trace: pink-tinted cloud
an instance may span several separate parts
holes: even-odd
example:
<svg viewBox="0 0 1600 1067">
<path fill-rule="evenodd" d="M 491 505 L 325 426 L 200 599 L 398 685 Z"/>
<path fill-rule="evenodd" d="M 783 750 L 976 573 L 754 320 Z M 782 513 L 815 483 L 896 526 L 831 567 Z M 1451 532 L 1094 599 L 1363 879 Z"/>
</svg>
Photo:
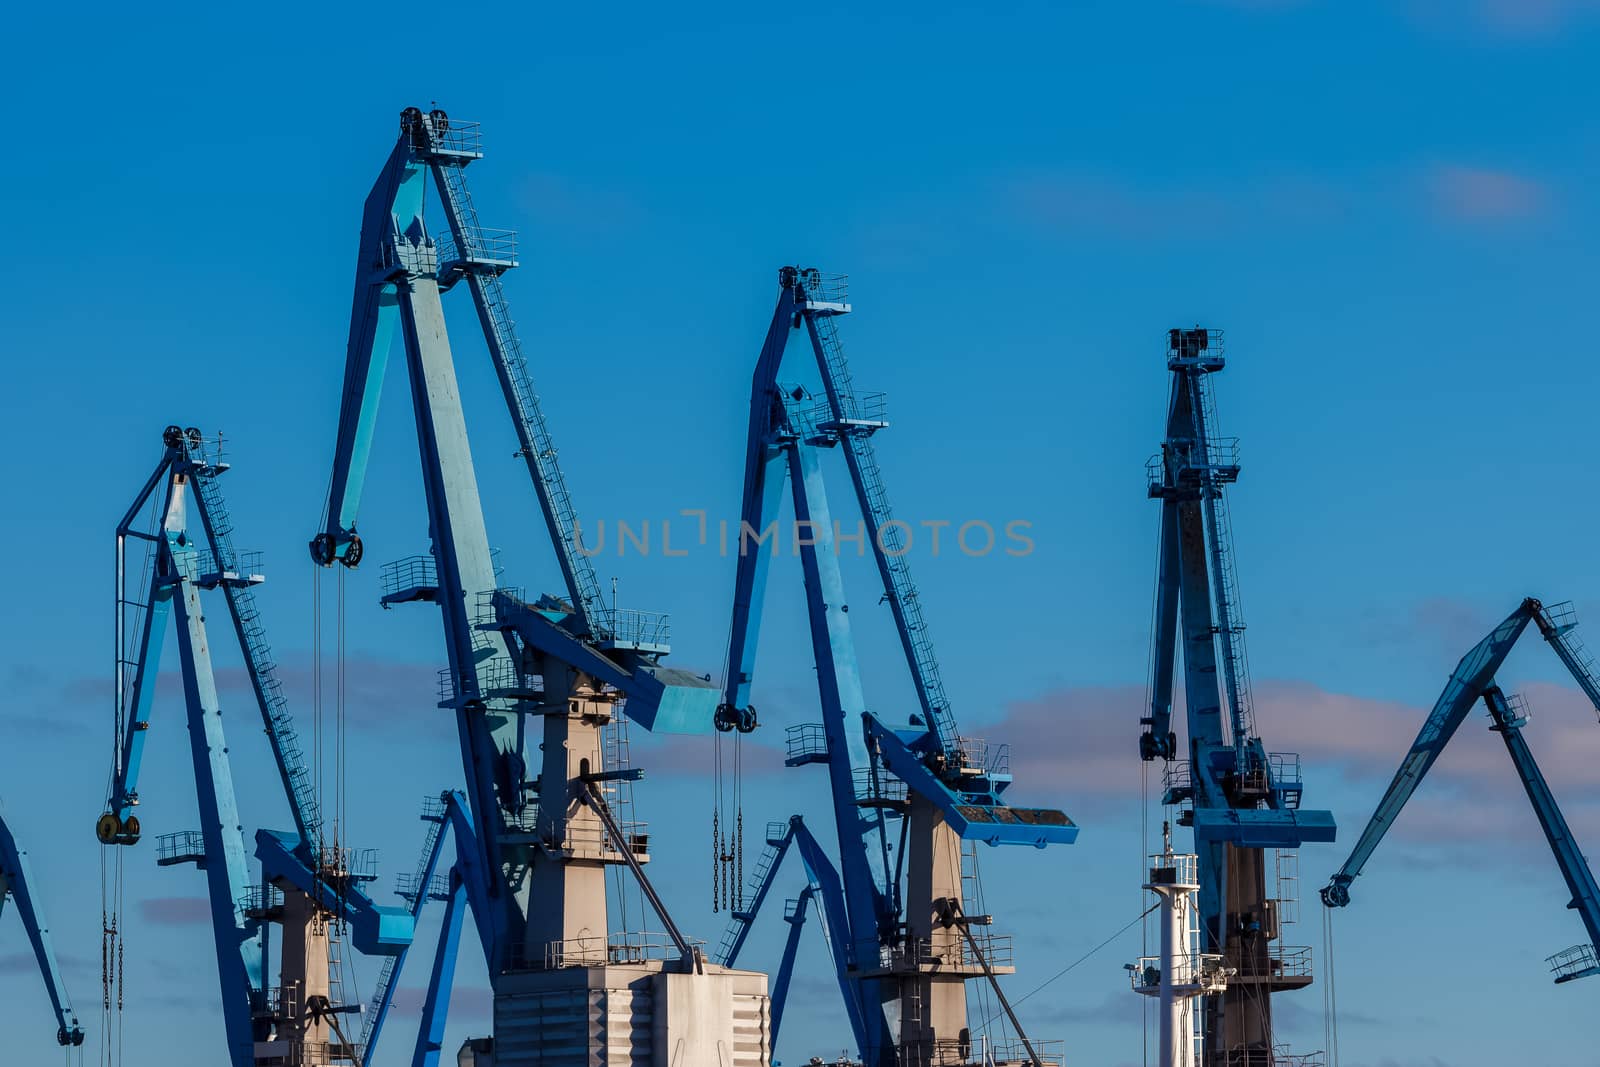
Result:
<svg viewBox="0 0 1600 1067">
<path fill-rule="evenodd" d="M 1435 166 L 1426 177 L 1428 197 L 1436 214 L 1449 221 L 1483 224 L 1523 221 L 1544 215 L 1551 207 L 1552 194 L 1548 187 L 1536 179 L 1509 171 L 1451 164 Z"/>
<path fill-rule="evenodd" d="M 1127 810 L 1145 791 L 1158 791 L 1161 764 L 1142 764 L 1135 751 L 1144 698 L 1142 686 L 1068 688 L 1014 703 L 987 731 L 992 741 L 1010 741 L 1012 767 L 1018 778 L 1017 802 L 1054 800 L 1074 813 L 1109 814 Z M 1340 793 L 1362 797 L 1355 806 L 1364 819 L 1387 785 L 1432 707 L 1331 692 L 1306 682 L 1266 681 L 1255 686 L 1256 716 L 1272 750 L 1300 752 L 1312 789 L 1343 785 Z M 1441 845 L 1486 839 L 1544 847 L 1503 742 L 1487 729 L 1486 715 L 1476 709 L 1428 776 L 1392 832 L 1398 838 Z M 1600 728 L 1581 693 L 1563 686 L 1541 683 L 1524 690 L 1537 716 L 1524 733 L 1580 838 L 1600 832 L 1600 783 L 1593 771 L 1600 763 Z M 1174 720 L 1182 738 L 1182 714 Z M 1307 803 L 1326 804 L 1326 794 Z"/>
<path fill-rule="evenodd" d="M 489 988 L 475 985 L 456 984 L 450 993 L 449 1014 L 453 1020 L 485 1020 L 491 1018 L 493 1013 L 493 993 Z M 402 987 L 395 992 L 392 1001 L 392 1010 L 396 1016 L 404 1018 L 419 1016 L 426 997 L 426 987 Z"/>
<path fill-rule="evenodd" d="M 171 896 L 140 899 L 137 906 L 142 919 L 154 924 L 167 926 L 198 925 L 208 923 L 210 918 L 209 901 L 203 897 Z"/>
</svg>

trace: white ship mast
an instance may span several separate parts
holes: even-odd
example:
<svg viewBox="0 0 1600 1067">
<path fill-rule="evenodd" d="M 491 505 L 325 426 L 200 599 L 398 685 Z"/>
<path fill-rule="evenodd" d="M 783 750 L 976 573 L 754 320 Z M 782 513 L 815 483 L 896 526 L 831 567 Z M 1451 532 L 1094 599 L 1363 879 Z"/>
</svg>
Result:
<svg viewBox="0 0 1600 1067">
<path fill-rule="evenodd" d="M 1163 823 L 1163 853 L 1152 857 L 1148 880 L 1143 887 L 1159 897 L 1160 955 L 1142 957 L 1129 966 L 1134 992 L 1159 998 L 1160 1021 L 1157 1064 L 1161 1067 L 1200 1067 L 1202 1060 L 1201 1033 L 1199 1025 L 1198 998 L 1225 990 L 1231 969 L 1224 967 L 1221 954 L 1200 953 L 1198 922 L 1193 899 L 1199 888 L 1196 854 L 1173 854 L 1170 825 Z"/>
</svg>

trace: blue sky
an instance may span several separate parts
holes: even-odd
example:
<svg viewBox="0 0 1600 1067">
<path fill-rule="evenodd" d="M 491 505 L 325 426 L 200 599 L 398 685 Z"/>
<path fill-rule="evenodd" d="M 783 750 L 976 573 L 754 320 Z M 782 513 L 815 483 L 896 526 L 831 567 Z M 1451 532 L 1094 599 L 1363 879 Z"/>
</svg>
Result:
<svg viewBox="0 0 1600 1067">
<path fill-rule="evenodd" d="M 1246 451 L 1233 507 L 1263 736 L 1307 758 L 1308 804 L 1332 806 L 1352 839 L 1458 655 L 1529 592 L 1600 615 L 1592 553 L 1592 293 L 1600 257 L 1591 175 L 1600 159 L 1590 64 L 1600 42 L 1600 6 L 1580 0 L 1246 1 L 1147 5 L 1016 3 L 996 12 L 923 5 L 469 8 L 51 9 L 13 14 L 1 85 L 14 117 L 0 343 L 9 373 L 0 430 L 12 467 L 0 770 L 6 820 L 31 850 L 80 1012 L 95 1022 L 98 858 L 90 835 L 109 761 L 110 532 L 174 421 L 226 431 L 237 467 L 227 481 L 243 544 L 267 550 L 266 619 L 299 696 L 310 669 L 311 576 L 303 547 L 320 511 L 334 429 L 360 203 L 390 145 L 399 108 L 432 101 L 483 124 L 488 156 L 470 172 L 483 221 L 521 230 L 523 265 L 506 283 L 582 515 L 656 524 L 688 507 L 735 515 L 749 376 L 771 307 L 774 268 L 792 261 L 849 273 L 856 312 L 843 326 L 858 383 L 888 390 L 894 426 L 878 443 L 898 511 L 907 518 L 1031 522 L 1037 550 L 1025 557 L 918 556 L 916 566 L 962 724 L 1017 744 L 1018 795 L 1061 804 L 1085 826 L 1073 848 L 985 855 L 989 908 L 1022 941 L 1013 992 L 1028 992 L 1139 913 L 1141 764 L 1135 759 L 1157 518 L 1140 467 L 1158 443 L 1167 386 L 1161 331 L 1195 321 L 1227 330 L 1231 364 L 1219 383 L 1222 419 Z M 1584 1063 L 1586 985 L 1550 986 L 1542 959 L 1582 936 L 1509 766 L 1475 716 L 1336 919 L 1344 1064 Z M 426 610 L 378 612 L 376 565 L 348 577 L 352 721 L 349 834 L 384 850 L 386 879 L 411 867 L 418 800 L 459 775 L 432 694 L 438 623 Z M 197 875 L 155 867 L 149 847 L 128 852 L 128 1065 L 167 1063 L 174 1031 L 195 1049 L 220 1043 Z M 685 927 L 714 941 L 721 925 L 707 908 L 710 795 L 704 750 L 644 740 L 639 804 L 654 826 L 657 871 Z M 489 368 L 457 300 L 452 321 L 492 534 L 516 583 L 548 588 L 555 576 Z M 1119 965 L 1140 947 L 1131 933 L 1023 1004 L 1032 1031 L 1064 1040 L 1076 1065 L 1140 1063 L 1139 1010 Z M 719 669 L 732 562 L 694 552 L 597 560 L 625 604 L 673 611 L 676 663 Z M 1596 724 L 1549 657 L 1530 647 L 1501 679 L 1528 692 L 1540 714 L 1528 731 L 1584 841 L 1600 836 Z M 374 564 L 423 550 L 427 541 L 402 379 L 392 375 L 362 524 Z M 780 728 L 815 716 L 796 564 L 778 561 L 756 697 Z M 144 788 L 149 833 L 191 826 L 193 802 L 179 705 L 159 708 Z M 55 1055 L 19 923 L 0 916 L 0 999 L 19 1058 Z M 235 692 L 229 725 L 251 825 L 284 824 L 246 704 Z M 747 820 L 822 811 L 821 782 L 800 769 L 751 781 Z M 884 708 L 906 700 L 883 611 L 858 616 L 869 690 Z M 844 1036 L 816 944 L 809 947 L 790 1034 Z M 1304 852 L 1302 942 L 1321 945 L 1313 892 L 1345 855 L 1327 845 Z M 481 960 L 462 968 L 451 1039 L 488 1027 Z M 1282 1031 L 1300 1050 L 1322 1047 L 1319 996 L 1283 998 Z M 403 1021 L 380 1062 L 405 1061 Z M 770 922 L 752 952 L 776 947 Z"/>
</svg>

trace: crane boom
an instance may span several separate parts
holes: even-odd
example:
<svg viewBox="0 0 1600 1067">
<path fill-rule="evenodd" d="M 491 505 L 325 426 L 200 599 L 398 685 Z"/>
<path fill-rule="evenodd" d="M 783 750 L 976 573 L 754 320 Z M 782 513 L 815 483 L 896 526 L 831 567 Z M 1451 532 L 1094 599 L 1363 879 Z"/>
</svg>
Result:
<svg viewBox="0 0 1600 1067">
<path fill-rule="evenodd" d="M 229 467 L 207 448 L 198 430 L 169 426 L 163 433 L 163 456 L 117 529 L 117 708 L 119 739 L 107 807 L 96 823 L 97 836 L 105 845 L 130 846 L 141 840 L 139 778 L 167 625 L 174 620 L 201 828 L 163 836 L 157 844 L 158 864 L 194 863 L 205 872 L 228 1058 L 235 1067 L 254 1067 L 261 1043 L 316 1044 L 338 1036 L 337 1013 L 353 1009 L 328 999 L 333 987 L 325 946 L 331 915 L 350 925 L 358 952 L 386 955 L 402 950 L 411 940 L 410 916 L 373 904 L 359 885 L 366 875 L 351 868 L 348 849 L 322 842 L 320 813 L 250 587 L 265 579 L 231 543 L 232 522 L 215 481 Z M 201 594 L 222 588 L 296 829 L 293 833 L 257 832 L 255 854 L 261 865 L 261 880 L 252 880 Z M 128 588 L 125 550 L 130 539 L 150 545 L 148 579 L 137 599 Z M 273 922 L 285 928 L 279 951 L 284 987 L 267 983 L 268 929 Z M 124 630 L 133 611 L 141 617 L 136 653 L 125 648 Z M 133 523 L 149 507 L 159 519 L 156 533 L 134 530 Z"/>
<path fill-rule="evenodd" d="M 4 820 L 0 818 L 0 912 L 8 899 L 14 902 L 28 937 L 58 1024 L 57 1043 L 68 1047 L 83 1045 L 84 1034 L 70 1000 L 55 952 L 41 902 L 34 897 L 33 878 L 26 851 L 19 846 Z"/>
<path fill-rule="evenodd" d="M 676 956 L 627 961 L 694 978 L 705 971 L 696 949 L 678 931 L 644 873 L 649 838 L 639 823 L 621 821 L 609 801 L 642 772 L 627 766 L 619 735 L 623 703 L 629 721 L 656 731 L 706 732 L 716 709 L 716 691 L 707 678 L 662 666 L 668 646 L 665 616 L 603 605 L 592 567 L 579 549 L 576 513 L 507 308 L 499 276 L 517 266 L 514 235 L 480 227 L 465 180 L 464 167 L 482 156 L 476 123 L 452 122 L 441 110 L 404 109 L 399 136 L 365 203 L 328 504 L 310 550 L 317 564 L 357 566 L 365 550 L 355 528 L 388 351 L 396 334 L 401 338 L 420 455 L 431 551 L 386 569 L 384 605 L 424 601 L 440 608 L 447 665 L 439 705 L 455 715 L 468 811 L 451 815 L 458 846 L 443 951 L 453 954 L 463 902 L 472 912 L 493 985 L 495 1030 L 509 1035 L 494 1050 L 501 1065 L 541 1062 L 547 1038 L 536 1024 L 552 998 L 593 980 L 603 986 L 624 952 L 612 935 L 606 870 L 624 864 L 672 938 Z M 563 577 L 561 592 L 530 597 L 498 583 L 441 294 L 463 282 L 469 288 Z M 618 1020 L 585 1034 L 586 1055 L 634 1056 L 650 1037 Z M 451 966 L 437 955 L 419 1061 L 436 1058 Z M 764 977 L 725 971 L 736 989 L 717 1010 L 730 1029 L 734 1011 L 765 1004 Z M 449 232 L 431 235 L 424 217 L 424 183 L 431 173 Z M 703 1056 L 721 1038 L 713 1028 L 683 1038 L 690 1057 Z M 661 982 L 659 1017 L 669 1029 L 667 986 Z M 737 1039 L 765 1056 L 761 1034 Z"/>
<path fill-rule="evenodd" d="M 1079 830 L 1059 809 L 1012 807 L 1002 796 L 1012 782 L 1008 762 L 957 732 L 907 558 L 906 523 L 894 519 L 870 436 L 886 427 L 880 394 L 857 394 L 838 334 L 837 319 L 851 312 L 840 278 L 792 266 L 779 269 L 779 296 L 752 378 L 728 664 L 715 724 L 722 731 L 750 732 L 759 722 L 750 701 L 763 600 L 785 486 L 795 509 L 794 551 L 800 557 L 822 722 L 791 729 L 788 765 L 824 764 L 827 770 L 838 857 L 823 877 L 820 848 L 797 819 L 774 841 L 756 876 L 749 909 L 736 909 L 726 944 L 731 959 L 767 895 L 772 873 L 791 839 L 806 860 L 813 896 L 820 896 L 839 984 L 861 1058 L 870 1067 L 955 1056 L 968 1038 L 963 982 L 993 977 L 945 917 L 961 913 L 963 842 L 1044 845 L 1071 843 Z M 821 457 L 831 448 L 843 452 L 862 520 L 862 541 L 869 540 L 917 699 L 917 710 L 894 722 L 870 708 L 864 689 L 840 557 L 843 536 L 828 499 Z M 778 382 L 789 339 L 803 329 L 822 384 L 818 392 Z"/>
<path fill-rule="evenodd" d="M 1576 618 L 1569 603 L 1548 607 L 1530 596 L 1462 658 L 1346 862 L 1320 892 L 1326 907 L 1343 907 L 1350 902 L 1350 888 L 1427 773 L 1477 700 L 1483 699 L 1491 719 L 1491 729 L 1500 734 L 1571 895 L 1569 907 L 1579 912 L 1591 940 L 1549 958 L 1558 983 L 1600 972 L 1600 888 L 1521 732 L 1528 718 L 1502 691 L 1494 679 L 1506 657 L 1532 621 L 1600 715 L 1600 690 L 1592 666 L 1575 635 Z"/>
<path fill-rule="evenodd" d="M 1474 705 L 1492 683 L 1499 668 L 1533 616 L 1537 601 L 1526 600 L 1460 660 L 1343 866 L 1321 892 L 1325 905 L 1338 907 L 1349 903 L 1349 886 L 1357 878 L 1374 851 Z"/>
<path fill-rule="evenodd" d="M 1600 972 L 1600 961 L 1594 953 L 1600 946 L 1600 887 L 1533 755 L 1520 731 L 1526 716 L 1515 713 L 1499 687 L 1491 687 L 1484 695 L 1496 731 L 1501 735 L 1571 895 L 1568 907 L 1578 912 L 1589 936 L 1589 942 L 1551 958 L 1559 983 Z"/>
</svg>

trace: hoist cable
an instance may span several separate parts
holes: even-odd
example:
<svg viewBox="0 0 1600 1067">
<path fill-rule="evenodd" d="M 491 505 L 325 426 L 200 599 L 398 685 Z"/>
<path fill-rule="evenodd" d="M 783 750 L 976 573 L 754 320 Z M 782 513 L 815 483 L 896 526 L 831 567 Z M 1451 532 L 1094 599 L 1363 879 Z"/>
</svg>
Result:
<svg viewBox="0 0 1600 1067">
<path fill-rule="evenodd" d="M 1021 997 L 1012 1002 L 1012 1008 L 1017 1007 L 1092 957 L 1115 941 L 1129 930 L 1143 921 L 1145 917 L 1158 909 L 1160 904 L 1152 905 L 1112 934 L 1103 941 Z M 985 1028 L 998 1017 L 991 1015 L 980 1024 L 980 1028 Z"/>
</svg>

